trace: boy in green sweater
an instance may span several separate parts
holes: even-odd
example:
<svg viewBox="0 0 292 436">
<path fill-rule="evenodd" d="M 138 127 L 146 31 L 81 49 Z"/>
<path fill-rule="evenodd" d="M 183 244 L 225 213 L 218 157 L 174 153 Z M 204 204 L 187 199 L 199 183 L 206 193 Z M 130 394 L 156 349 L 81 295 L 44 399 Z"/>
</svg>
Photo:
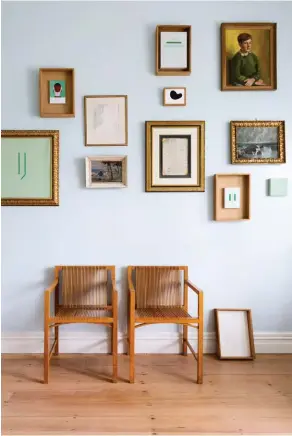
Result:
<svg viewBox="0 0 292 436">
<path fill-rule="evenodd" d="M 252 36 L 247 33 L 241 33 L 237 38 L 240 49 L 234 56 L 231 61 L 231 70 L 232 84 L 236 86 L 260 86 L 266 85 L 260 77 L 260 67 L 258 57 L 251 51 L 252 47 Z"/>
</svg>

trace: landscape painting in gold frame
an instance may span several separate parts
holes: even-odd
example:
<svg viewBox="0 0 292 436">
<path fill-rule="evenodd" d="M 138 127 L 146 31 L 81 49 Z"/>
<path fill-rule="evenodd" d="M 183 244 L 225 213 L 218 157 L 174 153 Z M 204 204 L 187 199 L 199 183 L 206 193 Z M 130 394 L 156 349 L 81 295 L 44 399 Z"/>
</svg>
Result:
<svg viewBox="0 0 292 436">
<path fill-rule="evenodd" d="M 231 121 L 230 125 L 231 147 L 231 163 L 236 164 L 248 164 L 252 163 L 257 164 L 280 164 L 286 162 L 285 137 L 285 121 Z"/>
<path fill-rule="evenodd" d="M 276 36 L 276 23 L 221 23 L 221 90 L 246 91 L 274 90 L 277 89 L 277 69 Z"/>
<path fill-rule="evenodd" d="M 146 192 L 204 192 L 205 188 L 205 121 L 146 121 Z"/>
</svg>

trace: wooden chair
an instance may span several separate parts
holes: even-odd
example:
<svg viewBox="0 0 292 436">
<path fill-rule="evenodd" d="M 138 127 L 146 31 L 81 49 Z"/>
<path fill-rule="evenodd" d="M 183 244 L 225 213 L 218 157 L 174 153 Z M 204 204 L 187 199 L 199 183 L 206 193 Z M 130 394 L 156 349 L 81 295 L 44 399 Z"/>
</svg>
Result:
<svg viewBox="0 0 292 436">
<path fill-rule="evenodd" d="M 117 382 L 117 365 L 118 327 L 117 320 L 118 316 L 117 301 L 117 295 L 115 279 L 115 266 L 55 266 L 55 279 L 51 286 L 45 291 L 44 300 L 44 383 L 48 383 L 49 371 L 49 363 L 51 356 L 59 354 L 59 326 L 64 324 L 79 323 L 104 324 L 112 329 L 113 380 L 113 382 Z M 54 327 L 55 337 L 51 350 L 49 343 L 49 329 Z M 111 290 L 111 304 L 109 301 L 108 294 Z M 54 302 L 51 300 L 54 295 Z"/>
<path fill-rule="evenodd" d="M 134 365 L 135 343 L 135 328 L 151 324 L 168 323 L 183 324 L 182 354 L 187 356 L 187 346 L 197 361 L 197 383 L 201 384 L 203 381 L 203 292 L 200 290 L 188 280 L 188 266 L 128 266 L 128 273 L 129 295 L 129 317 L 128 336 L 130 363 L 130 383 L 134 383 L 135 373 Z M 188 287 L 197 294 L 198 300 L 197 316 L 193 317 L 188 313 Z M 198 348 L 196 354 L 188 340 L 188 326 L 193 327 L 198 329 Z"/>
</svg>

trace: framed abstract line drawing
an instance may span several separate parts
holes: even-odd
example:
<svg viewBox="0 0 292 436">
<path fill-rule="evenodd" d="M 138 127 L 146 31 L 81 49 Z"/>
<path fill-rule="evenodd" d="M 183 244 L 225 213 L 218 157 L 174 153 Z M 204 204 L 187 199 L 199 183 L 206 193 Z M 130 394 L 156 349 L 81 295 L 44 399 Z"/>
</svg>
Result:
<svg viewBox="0 0 292 436">
<path fill-rule="evenodd" d="M 85 146 L 100 146 L 105 145 L 120 146 L 124 146 L 128 145 L 128 134 L 127 95 L 106 95 L 102 96 L 85 96 L 84 99 L 85 135 Z"/>
<path fill-rule="evenodd" d="M 187 75 L 191 74 L 191 25 L 158 25 L 156 29 L 156 75 L 172 76 Z"/>
<path fill-rule="evenodd" d="M 221 90 L 226 90 L 245 91 L 250 90 L 254 91 L 263 90 L 273 90 L 277 89 L 276 31 L 276 23 L 221 23 Z"/>
<path fill-rule="evenodd" d="M 231 133 L 231 163 L 235 164 L 239 163 L 246 164 L 252 163 L 261 164 L 278 164 L 286 162 L 285 137 L 285 121 L 231 121 L 230 125 Z"/>
<path fill-rule="evenodd" d="M 255 350 L 253 332 L 251 309 L 214 309 L 217 341 L 217 354 L 219 359 L 233 360 L 237 359 L 244 360 L 250 360 L 255 359 Z"/>
<path fill-rule="evenodd" d="M 205 190 L 205 121 L 146 121 L 146 192 L 183 192 L 187 191 L 202 192 Z"/>
<path fill-rule="evenodd" d="M 93 157 L 86 157 L 86 188 L 120 188 L 127 187 L 127 156 L 97 156 Z"/>
<path fill-rule="evenodd" d="M 59 206 L 59 131 L 37 130 L 2 130 L 1 134 L 2 138 L 1 157 L 1 172 L 2 192 L 1 205 L 6 206 Z"/>
</svg>

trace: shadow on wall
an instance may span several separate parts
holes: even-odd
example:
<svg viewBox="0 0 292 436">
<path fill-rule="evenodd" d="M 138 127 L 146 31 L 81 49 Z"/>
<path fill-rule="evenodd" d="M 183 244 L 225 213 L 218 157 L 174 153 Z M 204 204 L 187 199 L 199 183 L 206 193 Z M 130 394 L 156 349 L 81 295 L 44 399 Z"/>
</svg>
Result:
<svg viewBox="0 0 292 436">
<path fill-rule="evenodd" d="M 39 117 L 40 108 L 39 107 L 39 73 L 37 69 L 28 69 L 27 76 L 27 91 L 28 89 L 27 95 L 29 95 L 29 98 L 27 99 L 28 103 L 28 110 L 29 114 L 33 117 Z"/>
</svg>

